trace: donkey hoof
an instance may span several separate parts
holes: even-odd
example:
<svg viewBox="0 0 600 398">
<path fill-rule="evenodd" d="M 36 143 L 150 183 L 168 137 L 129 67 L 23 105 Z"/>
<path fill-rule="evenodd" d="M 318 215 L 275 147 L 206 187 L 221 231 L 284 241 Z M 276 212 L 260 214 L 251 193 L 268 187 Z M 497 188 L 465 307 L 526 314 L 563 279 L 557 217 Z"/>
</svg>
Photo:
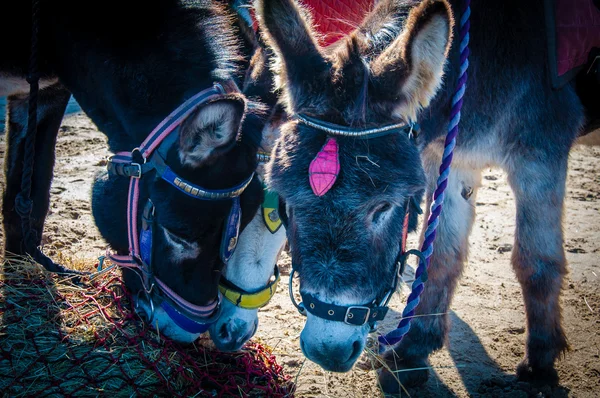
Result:
<svg viewBox="0 0 600 398">
<path fill-rule="evenodd" d="M 403 389 L 421 386 L 428 380 L 429 374 L 427 361 L 421 360 L 417 361 L 399 361 L 395 362 L 387 361 L 388 367 L 381 368 L 378 372 L 378 376 L 379 382 L 384 394 L 389 395 L 398 394 L 405 390 Z"/>
<path fill-rule="evenodd" d="M 22 257 L 26 255 L 26 254 L 22 247 L 21 242 L 21 237 L 17 240 L 11 239 L 7 237 L 4 246 L 4 257 L 8 260 L 17 260 L 15 261 L 21 260 L 22 262 Z"/>
<path fill-rule="evenodd" d="M 536 384 L 546 384 L 552 386 L 558 385 L 559 379 L 557 371 L 552 366 L 543 368 L 531 366 L 526 359 L 518 365 L 516 373 L 519 380 Z"/>
</svg>

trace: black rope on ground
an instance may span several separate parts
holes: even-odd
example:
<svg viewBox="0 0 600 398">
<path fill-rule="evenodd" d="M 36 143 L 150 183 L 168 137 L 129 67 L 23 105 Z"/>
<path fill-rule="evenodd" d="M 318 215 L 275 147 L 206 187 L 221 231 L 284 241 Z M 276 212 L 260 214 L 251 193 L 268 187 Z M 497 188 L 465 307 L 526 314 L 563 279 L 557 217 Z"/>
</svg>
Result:
<svg viewBox="0 0 600 398">
<path fill-rule="evenodd" d="M 30 60 L 27 81 L 30 86 L 28 105 L 28 123 L 24 146 L 23 165 L 21 184 L 21 189 L 15 200 L 15 209 L 21 220 L 23 249 L 38 263 L 42 265 L 49 271 L 57 273 L 82 274 L 81 272 L 69 269 L 52 261 L 49 257 L 42 253 L 37 244 L 38 240 L 37 232 L 32 227 L 31 215 L 33 207 L 33 201 L 31 197 L 31 191 L 34 168 L 35 150 L 35 144 L 37 132 L 37 109 L 40 73 L 38 68 L 39 12 L 40 14 L 39 0 L 32 0 L 32 23 Z"/>
</svg>

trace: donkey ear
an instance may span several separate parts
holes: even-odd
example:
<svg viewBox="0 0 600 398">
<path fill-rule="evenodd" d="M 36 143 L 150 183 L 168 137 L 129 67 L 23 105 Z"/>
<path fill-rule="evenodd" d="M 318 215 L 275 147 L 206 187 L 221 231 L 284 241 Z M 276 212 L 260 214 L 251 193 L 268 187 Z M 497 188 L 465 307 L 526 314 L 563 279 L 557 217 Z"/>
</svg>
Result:
<svg viewBox="0 0 600 398">
<path fill-rule="evenodd" d="M 262 34 L 266 42 L 274 51 L 277 58 L 273 65 L 277 78 L 277 85 L 285 89 L 289 105 L 296 110 L 303 96 L 309 95 L 310 88 L 322 87 L 321 80 L 323 73 L 329 70 L 329 64 L 321 53 L 320 49 L 314 34 L 310 28 L 311 24 L 309 13 L 293 0 L 256 0 L 256 14 L 262 29 Z"/>
<path fill-rule="evenodd" d="M 230 98 L 214 101 L 202 106 L 192 113 L 181 125 L 179 141 L 179 155 L 182 165 L 195 168 L 205 164 L 208 160 L 225 152 L 232 146 L 237 137 L 245 111 L 245 102 L 240 98 Z"/>
<path fill-rule="evenodd" d="M 428 106 L 431 100 L 441 85 L 446 58 L 450 47 L 454 21 L 451 9 L 446 0 L 426 0 L 411 10 L 401 34 L 379 57 L 372 62 L 373 80 L 376 92 L 383 98 L 394 98 L 397 102 L 395 111 L 400 116 L 410 120 L 415 120 L 418 112 L 421 108 Z"/>
<path fill-rule="evenodd" d="M 400 34 L 402 30 L 403 23 L 406 19 L 410 10 L 405 3 L 397 0 L 380 0 L 376 5 L 374 9 L 368 14 L 360 25 L 353 33 L 363 44 L 361 51 L 362 55 L 370 60 L 375 58 L 383 52 Z"/>
</svg>

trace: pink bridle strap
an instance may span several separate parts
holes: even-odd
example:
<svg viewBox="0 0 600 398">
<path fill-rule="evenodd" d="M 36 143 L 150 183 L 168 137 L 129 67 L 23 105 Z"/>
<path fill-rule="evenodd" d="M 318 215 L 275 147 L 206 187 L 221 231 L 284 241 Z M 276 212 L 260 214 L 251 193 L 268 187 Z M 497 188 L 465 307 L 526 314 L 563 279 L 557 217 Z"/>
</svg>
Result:
<svg viewBox="0 0 600 398">
<path fill-rule="evenodd" d="M 237 87 L 227 84 L 216 83 L 213 87 L 203 90 L 186 101 L 165 118 L 147 137 L 139 147 L 134 150 L 139 151 L 145 161 L 153 152 L 175 128 L 182 123 L 185 118 L 201 104 L 205 103 L 225 95 L 229 92 L 233 92 L 237 91 Z M 139 178 L 131 177 L 130 181 L 127 212 L 129 249 L 131 256 L 135 257 L 139 257 L 140 252 L 139 247 L 139 237 L 137 229 L 137 221 L 139 194 Z M 114 163 L 131 163 L 133 159 L 133 150 L 132 152 L 119 152 L 110 159 Z"/>
<path fill-rule="evenodd" d="M 178 307 L 193 316 L 203 318 L 210 317 L 214 312 L 222 299 L 219 293 L 219 297 L 208 304 L 203 306 L 196 305 L 184 299 L 176 293 L 157 277 L 153 276 L 153 280 L 160 288 L 163 293 L 171 300 L 176 303 Z M 107 258 L 109 258 L 111 262 L 123 268 L 134 269 L 141 271 L 142 283 L 149 293 L 153 287 L 152 283 L 149 287 L 148 275 L 145 269 L 139 265 L 137 261 L 130 255 L 118 255 L 111 252 L 107 248 Z"/>
<path fill-rule="evenodd" d="M 173 130 L 176 127 L 193 111 L 196 109 L 199 104 L 206 103 L 232 92 L 239 92 L 236 86 L 232 86 L 231 83 L 217 83 L 212 87 L 202 91 L 192 97 L 182 104 L 161 122 L 148 136 L 140 146 L 139 149 L 143 157 L 147 158 Z"/>
<path fill-rule="evenodd" d="M 209 317 L 215 310 L 221 300 L 217 299 L 206 305 L 199 305 L 193 304 L 181 297 L 162 281 L 154 275 L 153 280 L 159 286 L 161 290 L 168 298 L 177 303 L 177 305 L 188 313 L 195 316 L 203 318 Z M 123 256 L 109 252 L 111 251 L 107 249 L 106 256 L 113 263 L 123 268 L 136 269 L 142 272 L 141 276 L 145 279 L 146 275 L 144 268 L 139 265 L 131 256 Z M 151 291 L 153 286 L 148 286 L 148 291 Z M 146 286 L 147 281 L 143 280 L 144 286 Z"/>
<path fill-rule="evenodd" d="M 177 303 L 178 307 L 182 309 L 187 313 L 197 317 L 208 317 L 212 315 L 217 307 L 220 301 L 220 294 L 218 299 L 213 300 L 213 302 L 203 306 L 196 305 L 182 298 L 158 278 L 154 277 L 155 282 L 160 286 L 161 290 L 168 298 Z"/>
<path fill-rule="evenodd" d="M 128 233 L 129 255 L 116 255 L 107 250 L 107 257 L 114 263 L 124 268 L 136 269 L 141 272 L 142 281 L 147 292 L 151 291 L 155 283 L 166 297 L 175 303 L 181 309 L 193 316 L 202 318 L 211 316 L 219 305 L 220 295 L 212 302 L 204 306 L 195 305 L 186 300 L 176 293 L 157 277 L 151 274 L 151 270 L 144 268 L 140 253 L 138 222 L 139 180 L 141 176 L 141 164 L 140 166 L 140 175 L 130 177 L 127 205 L 127 227 Z M 134 155 L 140 154 L 144 162 L 175 128 L 181 124 L 200 105 L 222 97 L 227 94 L 240 92 L 234 82 L 229 82 L 216 83 L 211 87 L 200 92 L 187 100 L 156 126 L 139 147 L 130 152 L 118 152 L 109 160 L 114 164 L 132 164 L 135 160 Z"/>
</svg>

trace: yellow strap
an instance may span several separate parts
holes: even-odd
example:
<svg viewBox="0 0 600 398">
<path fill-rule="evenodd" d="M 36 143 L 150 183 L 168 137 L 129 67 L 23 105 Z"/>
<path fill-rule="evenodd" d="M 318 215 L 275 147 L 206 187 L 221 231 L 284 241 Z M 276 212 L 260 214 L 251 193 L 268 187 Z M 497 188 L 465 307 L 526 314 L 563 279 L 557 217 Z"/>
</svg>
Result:
<svg viewBox="0 0 600 398">
<path fill-rule="evenodd" d="M 265 289 L 255 293 L 243 293 L 229 287 L 224 286 L 220 283 L 219 289 L 224 297 L 237 306 L 246 309 L 256 309 L 264 306 L 268 303 L 275 293 L 280 277 L 279 272 L 277 272 L 275 281 L 270 283 Z"/>
</svg>

